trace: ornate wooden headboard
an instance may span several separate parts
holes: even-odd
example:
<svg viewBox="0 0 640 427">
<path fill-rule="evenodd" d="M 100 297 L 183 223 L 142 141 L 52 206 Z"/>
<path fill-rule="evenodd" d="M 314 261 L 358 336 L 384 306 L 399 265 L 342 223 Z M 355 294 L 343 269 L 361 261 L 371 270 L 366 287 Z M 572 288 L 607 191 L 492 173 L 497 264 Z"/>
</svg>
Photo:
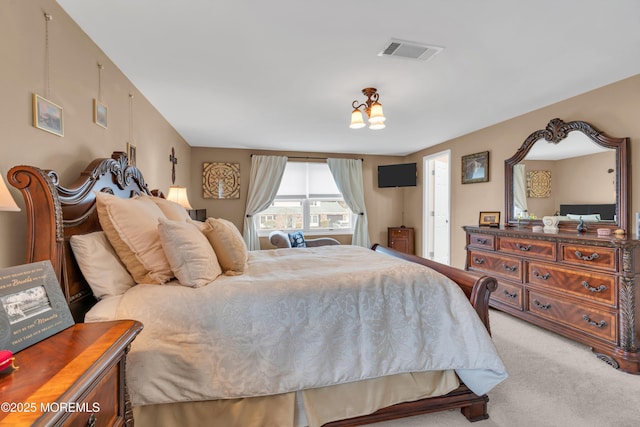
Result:
<svg viewBox="0 0 640 427">
<path fill-rule="evenodd" d="M 25 201 L 27 217 L 27 232 L 26 263 L 46 260 L 50 260 L 76 322 L 83 322 L 85 312 L 97 302 L 89 286 L 80 271 L 69 245 L 71 235 L 88 233 L 101 230 L 96 208 L 94 191 L 108 192 L 120 197 L 126 198 L 141 194 L 151 194 L 139 170 L 134 166 L 129 166 L 126 154 L 122 152 L 114 152 L 110 159 L 97 159 L 90 163 L 77 180 L 69 187 L 61 186 L 57 172 L 30 166 L 15 166 L 8 172 L 8 182 L 21 191 Z"/>
</svg>

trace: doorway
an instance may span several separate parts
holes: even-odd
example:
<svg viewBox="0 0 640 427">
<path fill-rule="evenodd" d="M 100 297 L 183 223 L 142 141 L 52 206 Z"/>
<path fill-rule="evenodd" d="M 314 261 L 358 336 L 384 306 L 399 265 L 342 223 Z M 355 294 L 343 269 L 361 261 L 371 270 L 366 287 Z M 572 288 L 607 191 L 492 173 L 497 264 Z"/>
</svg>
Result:
<svg viewBox="0 0 640 427">
<path fill-rule="evenodd" d="M 423 257 L 445 264 L 450 265 L 450 165 L 451 151 L 447 150 L 423 158 L 423 228 Z"/>
</svg>

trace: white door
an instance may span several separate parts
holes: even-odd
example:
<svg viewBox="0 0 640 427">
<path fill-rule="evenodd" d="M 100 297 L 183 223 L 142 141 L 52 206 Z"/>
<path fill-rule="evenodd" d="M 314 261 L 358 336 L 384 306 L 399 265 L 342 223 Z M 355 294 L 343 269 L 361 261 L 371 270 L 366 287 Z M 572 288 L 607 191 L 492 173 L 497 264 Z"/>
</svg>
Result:
<svg viewBox="0 0 640 427">
<path fill-rule="evenodd" d="M 424 188 L 423 227 L 424 232 L 423 239 L 423 257 L 445 264 L 450 264 L 450 150 L 423 158 L 424 181 L 423 190 Z"/>
</svg>

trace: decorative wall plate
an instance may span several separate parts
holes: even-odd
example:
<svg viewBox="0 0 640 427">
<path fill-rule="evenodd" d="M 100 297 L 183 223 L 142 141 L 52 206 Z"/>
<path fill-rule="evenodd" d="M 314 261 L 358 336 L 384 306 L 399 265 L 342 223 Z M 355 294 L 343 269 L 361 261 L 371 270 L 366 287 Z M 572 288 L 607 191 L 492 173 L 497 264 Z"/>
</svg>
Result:
<svg viewBox="0 0 640 427">
<path fill-rule="evenodd" d="M 240 167 L 239 163 L 204 162 L 203 165 L 203 197 L 215 199 L 240 199 Z"/>
</svg>

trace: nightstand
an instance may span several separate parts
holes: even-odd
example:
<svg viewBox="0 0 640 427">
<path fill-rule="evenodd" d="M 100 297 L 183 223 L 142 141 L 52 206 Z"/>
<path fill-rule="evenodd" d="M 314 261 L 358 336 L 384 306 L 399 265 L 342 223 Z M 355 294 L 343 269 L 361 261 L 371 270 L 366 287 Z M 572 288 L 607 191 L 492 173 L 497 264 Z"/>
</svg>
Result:
<svg viewBox="0 0 640 427">
<path fill-rule="evenodd" d="M 79 323 L 15 354 L 15 364 L 19 369 L 13 371 L 0 373 L 0 425 L 23 426 L 96 426 L 133 426 L 133 416 L 125 381 L 125 362 L 129 346 L 143 327 L 141 323 L 130 320 L 93 323 Z"/>
<path fill-rule="evenodd" d="M 414 241 L 414 228 L 401 226 L 402 227 L 388 227 L 388 246 L 393 249 L 409 254 L 415 254 Z"/>
</svg>

